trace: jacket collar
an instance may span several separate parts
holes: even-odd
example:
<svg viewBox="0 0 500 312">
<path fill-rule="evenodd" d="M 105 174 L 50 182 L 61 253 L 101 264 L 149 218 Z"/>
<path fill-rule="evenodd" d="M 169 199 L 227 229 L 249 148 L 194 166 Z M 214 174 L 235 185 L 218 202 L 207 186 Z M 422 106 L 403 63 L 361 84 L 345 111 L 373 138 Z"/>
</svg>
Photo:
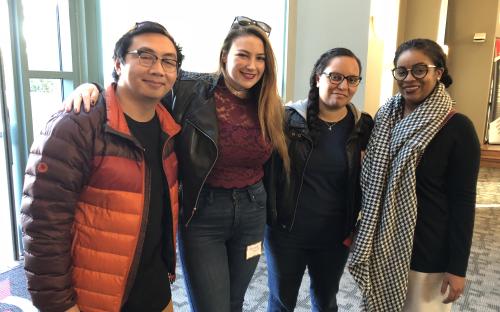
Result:
<svg viewBox="0 0 500 312">
<path fill-rule="evenodd" d="M 210 97 L 213 92 L 214 92 L 217 85 L 219 81 L 223 78 L 222 74 L 218 73 L 219 72 L 213 73 L 204 73 L 192 72 L 181 70 L 180 76 L 179 80 L 184 81 L 191 80 L 198 81 L 202 81 L 208 84 L 207 93 L 207 97 Z"/>
<path fill-rule="evenodd" d="M 286 107 L 295 110 L 306 122 L 307 118 L 307 113 L 308 101 L 307 99 L 303 99 L 295 102 L 289 102 L 285 105 Z M 361 111 L 352 103 L 348 103 L 347 107 L 353 114 L 355 119 L 355 123 L 357 124 L 361 117 Z"/>
<path fill-rule="evenodd" d="M 307 126 L 307 109 L 308 103 L 307 99 L 294 102 L 290 102 L 286 104 L 287 114 L 287 118 L 288 127 L 297 129 L 301 129 L 304 134 L 308 134 L 309 130 Z M 362 125 L 363 124 L 362 117 L 362 113 L 357 107 L 350 102 L 347 107 L 353 113 L 355 122 L 353 129 L 349 138 L 351 139 L 362 135 L 364 131 Z"/>
<path fill-rule="evenodd" d="M 119 102 L 116 96 L 116 84 L 113 83 L 107 87 L 105 95 L 107 126 L 113 130 L 129 136 L 132 136 L 125 118 L 125 115 Z M 180 131 L 180 127 L 174 120 L 163 105 L 157 103 L 155 107 L 155 111 L 159 119 L 162 130 L 171 137 L 178 133 Z"/>
</svg>

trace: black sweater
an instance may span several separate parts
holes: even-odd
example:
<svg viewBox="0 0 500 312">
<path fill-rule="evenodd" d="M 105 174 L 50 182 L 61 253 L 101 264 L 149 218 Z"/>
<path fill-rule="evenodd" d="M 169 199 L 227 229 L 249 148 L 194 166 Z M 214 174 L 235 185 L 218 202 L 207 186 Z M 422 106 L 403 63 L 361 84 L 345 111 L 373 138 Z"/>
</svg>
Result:
<svg viewBox="0 0 500 312">
<path fill-rule="evenodd" d="M 417 195 L 418 207 L 417 222 L 415 231 L 411 269 L 420 272 L 446 272 L 465 277 L 472 239 L 475 209 L 476 185 L 479 167 L 480 155 L 480 148 L 478 139 L 472 123 L 466 116 L 456 113 L 435 136 L 426 149 L 417 168 Z"/>
</svg>

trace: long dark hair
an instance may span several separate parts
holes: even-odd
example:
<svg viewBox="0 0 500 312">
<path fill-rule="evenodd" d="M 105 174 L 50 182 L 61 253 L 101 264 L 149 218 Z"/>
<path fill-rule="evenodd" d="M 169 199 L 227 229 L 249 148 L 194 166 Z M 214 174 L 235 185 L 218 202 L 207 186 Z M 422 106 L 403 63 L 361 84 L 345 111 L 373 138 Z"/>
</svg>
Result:
<svg viewBox="0 0 500 312">
<path fill-rule="evenodd" d="M 308 96 L 307 123 L 311 136 L 315 142 L 319 132 L 320 121 L 318 116 L 319 112 L 319 89 L 317 86 L 317 79 L 323 72 L 333 58 L 338 57 L 345 56 L 354 58 L 359 66 L 359 73 L 361 75 L 362 67 L 359 59 L 350 49 L 340 47 L 331 49 L 322 54 L 316 62 L 311 73 L 309 81 L 310 85 Z"/>
<path fill-rule="evenodd" d="M 418 38 L 409 40 L 403 43 L 397 48 L 393 62 L 395 67 L 397 65 L 397 61 L 402 53 L 408 50 L 417 50 L 423 53 L 432 60 L 433 64 L 438 67 L 443 69 L 443 73 L 440 80 L 444 85 L 447 89 L 452 83 L 453 81 L 448 71 L 446 62 L 447 58 L 446 55 L 439 44 L 437 44 L 434 40 Z"/>
</svg>

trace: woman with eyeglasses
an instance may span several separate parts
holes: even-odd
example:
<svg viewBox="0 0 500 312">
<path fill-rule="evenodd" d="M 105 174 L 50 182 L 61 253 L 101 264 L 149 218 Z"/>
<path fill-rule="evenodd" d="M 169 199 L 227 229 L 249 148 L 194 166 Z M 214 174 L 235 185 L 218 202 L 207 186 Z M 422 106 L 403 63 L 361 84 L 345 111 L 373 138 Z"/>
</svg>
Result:
<svg viewBox="0 0 500 312">
<path fill-rule="evenodd" d="M 283 128 L 283 109 L 277 89 L 275 58 L 268 36 L 272 28 L 265 23 L 239 15 L 234 21 L 220 51 L 219 70 L 217 74 L 203 74 L 183 72 L 172 93 L 164 98 L 164 102 L 182 129 L 176 141 L 176 152 L 179 163 L 179 178 L 181 182 L 181 209 L 179 237 L 179 248 L 187 290 L 191 306 L 194 311 L 242 311 L 245 293 L 261 255 L 267 211 L 267 192 L 272 196 L 274 183 L 262 181 L 272 177 L 265 174 L 265 167 L 272 167 L 270 156 L 274 150 L 283 161 L 286 173 L 289 167 L 289 158 Z M 96 95 L 95 86 L 85 85 L 75 92 L 75 108 L 81 104 L 81 94 L 85 102 L 89 102 L 89 94 Z M 71 110 L 71 103 L 66 107 Z"/>
<path fill-rule="evenodd" d="M 289 181 L 284 174 L 278 184 L 278 190 L 276 198 L 276 209 L 266 229 L 265 253 L 268 267 L 268 282 L 270 291 L 268 311 L 294 311 L 298 293 L 306 267 L 311 281 L 310 290 L 312 311 L 338 311 L 336 296 L 349 251 L 349 245 L 360 207 L 361 198 L 359 180 L 362 152 L 366 147 L 373 124 L 373 120 L 369 115 L 358 110 L 351 102 L 361 80 L 361 62 L 350 50 L 343 48 L 334 48 L 323 53 L 316 62 L 311 73 L 308 99 L 286 105 L 285 127 L 291 164 L 291 171 Z"/>
<path fill-rule="evenodd" d="M 395 54 L 393 75 L 399 87 L 399 93 L 388 100 L 377 113 L 374 127 L 362 168 L 361 182 L 363 194 L 362 212 L 349 268 L 362 291 L 366 311 L 451 311 L 451 302 L 457 300 L 463 292 L 473 230 L 476 187 L 480 155 L 478 139 L 472 123 L 465 115 L 455 112 L 452 99 L 445 89 L 452 83 L 446 64 L 446 55 L 436 42 L 426 39 L 412 39 L 400 45 Z"/>
</svg>

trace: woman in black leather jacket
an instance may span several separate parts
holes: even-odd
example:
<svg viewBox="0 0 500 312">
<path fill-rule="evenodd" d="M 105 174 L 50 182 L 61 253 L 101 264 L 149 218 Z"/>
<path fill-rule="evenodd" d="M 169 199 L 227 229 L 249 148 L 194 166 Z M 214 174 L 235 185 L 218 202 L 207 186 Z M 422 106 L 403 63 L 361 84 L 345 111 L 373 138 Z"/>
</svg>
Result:
<svg viewBox="0 0 500 312">
<path fill-rule="evenodd" d="M 266 230 L 266 255 L 269 274 L 268 278 L 270 293 L 268 311 L 293 311 L 304 272 L 307 266 L 311 280 L 311 299 L 313 311 L 337 311 L 336 295 L 341 277 L 347 258 L 349 241 L 355 225 L 360 207 L 361 194 L 359 180 L 362 152 L 366 147 L 373 124 L 372 118 L 367 114 L 361 112 L 350 102 L 361 80 L 361 65 L 359 60 L 349 49 L 335 48 L 324 53 L 315 64 L 310 79 L 310 89 L 308 99 L 287 105 L 285 123 L 291 166 L 290 181 L 283 178 L 277 186 L 276 206 Z"/>
</svg>

